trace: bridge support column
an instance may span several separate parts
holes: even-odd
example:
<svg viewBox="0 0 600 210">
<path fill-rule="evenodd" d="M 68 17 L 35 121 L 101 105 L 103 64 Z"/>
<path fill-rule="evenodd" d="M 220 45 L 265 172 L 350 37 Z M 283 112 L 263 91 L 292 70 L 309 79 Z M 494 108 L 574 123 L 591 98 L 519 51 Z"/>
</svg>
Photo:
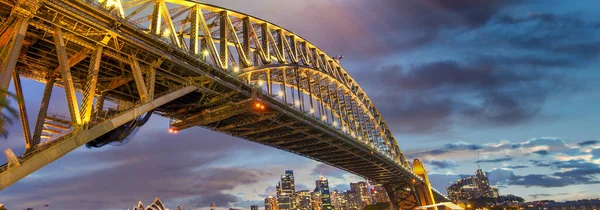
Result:
<svg viewBox="0 0 600 210">
<path fill-rule="evenodd" d="M 413 189 L 410 187 L 406 188 L 405 184 L 393 185 L 395 184 L 384 184 L 383 186 L 390 200 L 390 210 L 396 210 L 413 209 L 421 205 L 420 204 L 416 196 Z"/>
<path fill-rule="evenodd" d="M 32 149 L 40 143 L 41 136 L 44 124 L 48 109 L 53 87 L 54 87 L 55 79 L 56 78 L 52 77 L 48 79 L 47 80 L 46 84 L 42 98 L 42 100 L 36 123 L 34 130 L 33 137 L 31 143 Z"/>
<path fill-rule="evenodd" d="M 83 94 L 81 116 L 83 125 L 87 125 L 90 121 L 93 108 L 93 100 L 95 96 L 96 87 L 98 79 L 98 73 L 100 65 L 102 55 L 103 47 L 99 45 L 95 50 L 91 57 L 89 66 L 88 70 L 88 74 L 86 79 L 86 83 Z"/>
<path fill-rule="evenodd" d="M 12 33 L 12 36 L 4 35 L 3 33 L 2 37 L 10 37 L 10 40 L 6 43 L 4 52 L 5 54 L 0 55 L 0 62 L 1 60 L 0 69 L 0 90 L 7 90 L 13 76 L 18 59 L 28 26 L 28 18 L 16 18 L 16 19 L 10 28 L 4 31 L 4 33 Z M 4 98 L 6 95 L 2 94 L 0 97 Z M 11 28 L 13 30 L 8 30 Z"/>
<path fill-rule="evenodd" d="M 18 106 L 20 115 L 20 119 L 22 126 L 23 134 L 25 142 L 26 150 L 28 150 L 32 147 L 31 140 L 31 132 L 27 115 L 27 112 L 24 98 L 22 90 L 21 81 L 18 72 L 14 71 L 13 74 L 14 85 L 17 98 L 19 99 L 18 102 Z"/>
<path fill-rule="evenodd" d="M 56 27 L 54 35 L 54 42 L 59 63 L 61 74 L 63 79 L 63 83 L 66 94 L 67 102 L 73 127 L 78 128 L 81 124 L 81 118 L 78 104 L 75 92 L 74 82 L 71 75 L 70 66 L 68 65 L 68 61 L 65 42 L 63 38 L 62 31 L 61 27 Z"/>
</svg>

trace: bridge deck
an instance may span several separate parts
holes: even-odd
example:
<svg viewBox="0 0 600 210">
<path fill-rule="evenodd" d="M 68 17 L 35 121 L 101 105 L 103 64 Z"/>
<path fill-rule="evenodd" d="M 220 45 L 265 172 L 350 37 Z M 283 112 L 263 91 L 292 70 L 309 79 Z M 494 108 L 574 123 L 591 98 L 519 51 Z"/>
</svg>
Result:
<svg viewBox="0 0 600 210">
<path fill-rule="evenodd" d="M 133 61 L 139 62 L 145 75 L 152 71 L 157 72 L 153 91 L 159 96 L 185 84 L 192 84 L 199 89 L 184 95 L 156 108 L 154 113 L 177 120 L 173 127 L 177 129 L 199 126 L 290 152 L 323 162 L 382 184 L 391 184 L 403 189 L 411 189 L 415 183 L 424 181 L 401 162 L 391 157 L 389 151 L 384 152 L 335 126 L 329 121 L 321 119 L 279 99 L 277 95 L 265 93 L 259 88 L 239 78 L 237 74 L 227 71 L 202 57 L 176 47 L 164 40 L 100 7 L 100 5 L 82 1 L 46 0 L 29 21 L 29 25 L 17 65 L 16 70 L 21 76 L 45 83 L 51 78 L 56 78 L 56 86 L 63 86 L 55 44 L 56 27 L 62 28 L 74 87 L 79 92 L 85 91 L 89 68 L 93 61 L 89 54 L 101 45 L 103 49 L 95 93 L 115 102 L 124 101 L 142 105 L 141 94 L 137 87 Z M 27 160 L 42 153 L 54 144 L 46 143 L 22 157 L 21 162 L 27 165 Z M 9 19 L 13 5 L 3 1 L 0 5 L 0 16 L 5 20 Z M 257 100 L 265 106 L 265 110 L 251 108 Z M 440 192 L 434 192 L 437 201 L 448 200 Z M 5 166 L 0 169 L 0 176 L 11 170 Z M 70 138 L 64 137 L 54 141 L 64 141 Z M 108 36 L 111 41 L 103 42 Z M 64 155 L 70 151 L 61 151 Z M 80 140 L 89 141 L 93 139 Z"/>
</svg>

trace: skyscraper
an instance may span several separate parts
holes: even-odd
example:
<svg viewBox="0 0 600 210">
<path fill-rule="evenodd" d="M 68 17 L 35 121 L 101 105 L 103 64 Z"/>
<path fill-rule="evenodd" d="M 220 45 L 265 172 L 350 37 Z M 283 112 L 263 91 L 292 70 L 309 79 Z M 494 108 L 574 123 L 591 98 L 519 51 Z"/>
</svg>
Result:
<svg viewBox="0 0 600 210">
<path fill-rule="evenodd" d="M 265 199 L 265 210 L 278 210 L 278 208 L 277 199 L 271 196 L 270 196 L 266 198 Z"/>
<path fill-rule="evenodd" d="M 258 210 L 258 206 L 256 205 L 251 205 L 250 210 Z"/>
<path fill-rule="evenodd" d="M 316 180 L 316 185 L 315 192 L 319 192 L 322 199 L 322 209 L 325 210 L 331 210 L 333 209 L 331 203 L 330 193 L 329 191 L 328 180 L 325 178 L 321 176 L 319 180 Z"/>
<path fill-rule="evenodd" d="M 281 180 L 277 186 L 277 198 L 278 202 L 279 210 L 289 210 L 296 209 L 295 194 L 295 187 L 293 171 L 291 170 L 286 170 L 284 175 L 281 176 Z"/>
<path fill-rule="evenodd" d="M 312 204 L 312 210 L 322 210 L 322 199 L 320 191 L 318 191 L 315 189 L 311 196 Z"/>
<path fill-rule="evenodd" d="M 389 202 L 389 200 L 386 192 L 384 188 L 380 185 L 375 185 L 373 188 L 372 193 L 374 202 L 377 203 L 382 203 Z"/>
<path fill-rule="evenodd" d="M 300 210 L 311 210 L 313 209 L 311 203 L 311 193 L 307 190 L 304 190 L 296 192 L 296 197 L 297 209 Z"/>
<path fill-rule="evenodd" d="M 349 208 L 348 203 L 344 194 L 344 192 L 338 192 L 337 190 L 333 190 L 335 191 L 331 192 L 331 200 L 332 206 L 334 210 L 348 210 Z"/>
<path fill-rule="evenodd" d="M 367 205 L 371 204 L 368 189 L 369 191 L 368 186 L 366 182 L 360 182 L 356 183 L 350 183 L 350 188 L 352 193 L 356 194 L 356 199 L 359 199 L 356 201 L 360 206 L 361 208 Z"/>
</svg>

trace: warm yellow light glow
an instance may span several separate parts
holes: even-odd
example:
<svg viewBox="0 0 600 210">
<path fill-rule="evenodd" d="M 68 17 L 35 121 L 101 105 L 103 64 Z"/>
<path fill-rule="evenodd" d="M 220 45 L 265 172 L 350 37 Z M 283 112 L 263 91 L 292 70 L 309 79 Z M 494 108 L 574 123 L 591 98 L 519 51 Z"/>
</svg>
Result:
<svg viewBox="0 0 600 210">
<path fill-rule="evenodd" d="M 233 72 L 237 73 L 237 71 L 238 73 L 240 69 L 239 68 L 239 67 L 236 66 L 233 68 Z"/>
<path fill-rule="evenodd" d="M 263 80 L 259 80 L 258 83 L 259 87 L 260 86 L 264 85 L 264 81 Z"/>
<path fill-rule="evenodd" d="M 284 92 L 283 91 L 279 91 L 277 94 L 278 96 L 283 97 L 284 96 Z"/>
<path fill-rule="evenodd" d="M 210 53 L 206 50 L 203 50 L 202 53 L 204 56 L 208 56 L 209 54 Z"/>
<path fill-rule="evenodd" d="M 328 120 L 327 119 L 327 116 L 324 115 L 320 118 L 324 121 Z"/>
<path fill-rule="evenodd" d="M 165 36 L 165 37 L 170 35 L 171 31 L 169 29 L 165 29 L 163 32 L 163 36 Z"/>
<path fill-rule="evenodd" d="M 335 127 L 338 125 L 337 121 L 334 121 L 333 124 L 334 128 Z"/>
<path fill-rule="evenodd" d="M 315 110 L 311 108 L 309 111 L 309 113 L 314 114 Z"/>
<path fill-rule="evenodd" d="M 106 3 L 106 5 L 107 7 L 111 7 L 115 6 L 116 2 L 113 0 L 107 0 Z"/>
<path fill-rule="evenodd" d="M 300 101 L 295 101 L 294 105 L 295 103 L 295 106 L 300 106 Z"/>
</svg>

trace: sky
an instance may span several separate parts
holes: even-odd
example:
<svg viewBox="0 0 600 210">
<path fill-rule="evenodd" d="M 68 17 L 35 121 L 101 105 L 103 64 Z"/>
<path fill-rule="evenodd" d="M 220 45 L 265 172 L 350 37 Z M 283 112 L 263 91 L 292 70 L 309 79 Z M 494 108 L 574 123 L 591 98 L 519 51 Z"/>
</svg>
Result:
<svg viewBox="0 0 600 210">
<path fill-rule="evenodd" d="M 418 158 L 424 162 L 433 186 L 442 192 L 452 182 L 475 171 L 479 167 L 487 173 L 492 184 L 497 185 L 501 194 L 513 194 L 529 200 L 544 199 L 565 200 L 600 197 L 600 131 L 597 127 L 600 122 L 600 64 L 600 2 L 589 0 L 567 1 L 550 0 L 546 1 L 414 0 L 306 0 L 302 1 L 256 0 L 250 4 L 245 0 L 213 0 L 207 2 L 262 18 L 296 33 L 331 55 L 344 54 L 341 64 L 358 82 L 378 107 L 406 156 L 411 159 Z M 0 201 L 10 209 L 37 208 L 49 203 L 51 209 L 129 209 L 140 200 L 147 204 L 159 196 L 171 209 L 181 204 L 187 209 L 207 209 L 213 201 L 221 209 L 254 205 L 264 206 L 264 197 L 275 194 L 274 186 L 285 169 L 294 170 L 298 189 L 314 189 L 314 182 L 321 174 L 327 178 L 334 189 L 349 189 L 348 183 L 363 180 L 357 176 L 296 155 L 200 128 L 184 130 L 175 136 L 167 133 L 168 120 L 154 116 L 127 145 L 95 149 L 80 148 L 0 192 Z M 32 123 L 39 106 L 44 84 L 23 80 L 26 96 L 26 101 Z M 0 149 L 12 148 L 18 154 L 23 152 L 22 134 L 17 122 L 9 128 L 10 138 L 0 141 Z M 49 112 L 66 113 L 63 89 L 55 88 Z"/>
</svg>

